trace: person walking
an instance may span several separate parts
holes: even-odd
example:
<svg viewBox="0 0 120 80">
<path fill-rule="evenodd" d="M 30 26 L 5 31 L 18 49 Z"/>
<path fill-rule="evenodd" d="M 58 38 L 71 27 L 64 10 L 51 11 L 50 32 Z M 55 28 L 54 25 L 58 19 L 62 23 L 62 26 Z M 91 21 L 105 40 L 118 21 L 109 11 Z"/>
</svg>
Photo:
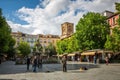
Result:
<svg viewBox="0 0 120 80">
<path fill-rule="evenodd" d="M 29 70 L 30 62 L 30 57 L 27 57 L 27 70 Z"/>
<path fill-rule="evenodd" d="M 63 56 L 62 58 L 62 62 L 63 72 L 67 72 L 67 61 L 66 56 Z"/>
<path fill-rule="evenodd" d="M 32 62 L 33 64 L 33 72 L 36 72 L 37 64 L 37 57 L 35 55 Z"/>
<path fill-rule="evenodd" d="M 106 64 L 107 66 L 109 62 L 109 58 L 106 56 L 105 58 Z"/>
<path fill-rule="evenodd" d="M 42 56 L 39 56 L 38 59 L 38 68 L 42 68 Z"/>
<path fill-rule="evenodd" d="M 96 64 L 97 60 L 97 52 L 96 50 L 94 57 L 93 56 L 94 64 Z"/>
</svg>

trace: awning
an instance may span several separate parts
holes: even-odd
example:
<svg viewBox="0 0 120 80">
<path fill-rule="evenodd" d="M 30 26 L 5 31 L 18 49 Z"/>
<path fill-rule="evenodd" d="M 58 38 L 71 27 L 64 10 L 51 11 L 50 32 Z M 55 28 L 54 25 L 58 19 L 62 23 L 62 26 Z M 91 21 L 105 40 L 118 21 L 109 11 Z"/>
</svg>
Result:
<svg viewBox="0 0 120 80">
<path fill-rule="evenodd" d="M 68 54 L 67 56 L 75 56 L 75 53 L 70 53 L 72 54 Z"/>
<path fill-rule="evenodd" d="M 82 55 L 95 55 L 95 52 L 84 52 L 82 53 L 80 54 Z"/>
<path fill-rule="evenodd" d="M 60 57 L 64 56 L 61 54 L 62 55 L 57 55 Z"/>
</svg>

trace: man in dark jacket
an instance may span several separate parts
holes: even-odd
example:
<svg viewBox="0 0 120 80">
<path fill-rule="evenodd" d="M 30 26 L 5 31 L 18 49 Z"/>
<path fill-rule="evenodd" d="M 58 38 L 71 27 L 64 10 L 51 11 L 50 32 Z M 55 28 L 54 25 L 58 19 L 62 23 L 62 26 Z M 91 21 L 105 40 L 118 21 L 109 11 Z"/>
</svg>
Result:
<svg viewBox="0 0 120 80">
<path fill-rule="evenodd" d="M 37 57 L 35 55 L 32 62 L 33 64 L 33 72 L 36 72 L 37 62 Z"/>
<path fill-rule="evenodd" d="M 63 72 L 67 72 L 67 60 L 65 55 L 64 57 L 63 55 L 62 60 Z"/>
<path fill-rule="evenodd" d="M 42 68 L 42 56 L 39 56 L 38 59 L 38 68 Z"/>
<path fill-rule="evenodd" d="M 29 70 L 30 62 L 30 58 L 28 56 L 27 58 L 27 70 Z"/>
</svg>

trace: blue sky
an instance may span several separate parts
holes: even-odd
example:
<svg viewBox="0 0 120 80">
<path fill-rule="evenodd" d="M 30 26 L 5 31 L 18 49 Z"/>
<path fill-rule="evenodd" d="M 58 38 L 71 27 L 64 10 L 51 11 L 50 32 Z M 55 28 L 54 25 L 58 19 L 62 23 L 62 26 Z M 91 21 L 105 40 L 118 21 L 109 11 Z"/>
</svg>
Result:
<svg viewBox="0 0 120 80">
<path fill-rule="evenodd" d="M 19 19 L 16 14 L 17 14 L 16 11 L 24 6 L 25 7 L 31 8 L 35 8 L 36 6 L 37 5 L 38 5 L 40 1 L 38 0 L 1 0 L 0 3 L 0 8 L 2 8 L 3 15 L 9 20 L 11 20 L 11 21 L 23 24 L 26 22 L 19 20 Z"/>
<path fill-rule="evenodd" d="M 84 14 L 85 14 L 90 11 L 94 12 L 98 12 L 100 13 L 106 10 L 115 11 L 115 7 L 114 3 L 116 2 L 120 2 L 119 0 L 0 0 L 0 8 L 2 8 L 3 16 L 5 16 L 8 23 L 12 29 L 13 32 L 21 31 L 22 32 L 32 34 L 54 34 L 61 35 L 61 24 L 65 22 L 69 22 L 74 23 L 74 27 L 76 25 L 79 20 L 82 16 Z"/>
</svg>

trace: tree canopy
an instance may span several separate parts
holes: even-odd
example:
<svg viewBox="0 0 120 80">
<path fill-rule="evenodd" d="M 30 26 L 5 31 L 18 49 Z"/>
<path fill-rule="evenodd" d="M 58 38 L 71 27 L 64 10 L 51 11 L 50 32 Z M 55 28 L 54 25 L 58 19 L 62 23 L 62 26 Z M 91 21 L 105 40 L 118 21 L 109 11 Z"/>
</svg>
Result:
<svg viewBox="0 0 120 80">
<path fill-rule="evenodd" d="M 56 55 L 57 54 L 55 46 L 51 43 L 47 46 L 46 51 L 47 55 L 49 56 Z"/>
<path fill-rule="evenodd" d="M 7 22 L 6 23 L 6 19 L 2 16 L 2 9 L 0 9 L 0 54 L 3 53 L 7 52 L 8 51 L 10 42 L 12 37 L 11 34 L 11 29 Z"/>
<path fill-rule="evenodd" d="M 15 39 L 11 38 L 10 40 L 9 47 L 8 52 L 7 50 L 8 57 L 14 57 L 15 55 L 15 47 L 14 46 L 16 42 Z"/>
<path fill-rule="evenodd" d="M 112 29 L 112 35 L 109 35 L 107 38 L 107 40 L 105 44 L 105 48 L 109 50 L 113 50 L 115 52 L 119 52 L 120 50 L 120 16 L 117 21 L 117 24 L 119 25 L 114 26 L 116 27 Z M 116 9 L 119 13 L 120 11 L 120 3 L 115 3 L 116 7 Z"/>
<path fill-rule="evenodd" d="M 115 7 L 118 12 L 120 13 L 120 3 L 115 3 Z"/>
<path fill-rule="evenodd" d="M 43 50 L 43 48 L 39 41 L 39 39 L 38 39 L 35 44 L 33 48 L 33 51 L 36 53 L 41 54 Z"/>
<path fill-rule="evenodd" d="M 106 17 L 102 16 L 98 13 L 89 12 L 85 15 L 83 15 L 83 18 L 81 18 L 76 26 L 76 38 L 78 39 L 80 48 L 82 50 L 97 49 L 102 49 L 104 48 L 104 44 L 105 44 L 107 37 L 106 39 L 107 34 L 108 36 L 110 32 L 109 26 L 106 21 Z"/>
<path fill-rule="evenodd" d="M 21 41 L 18 47 L 18 51 L 19 50 L 21 55 L 26 56 L 29 54 L 30 54 L 31 50 L 30 45 L 26 42 Z"/>
<path fill-rule="evenodd" d="M 74 33 L 71 37 L 61 40 L 57 42 L 57 53 L 62 54 L 67 53 L 71 53 L 75 51 L 78 51 L 79 49 L 78 41 L 75 36 L 75 35 Z"/>
<path fill-rule="evenodd" d="M 115 27 L 112 31 L 112 35 L 109 35 L 107 38 L 106 45 L 105 43 L 105 48 L 109 50 L 113 50 L 115 52 L 119 52 L 120 50 L 120 27 Z"/>
</svg>

